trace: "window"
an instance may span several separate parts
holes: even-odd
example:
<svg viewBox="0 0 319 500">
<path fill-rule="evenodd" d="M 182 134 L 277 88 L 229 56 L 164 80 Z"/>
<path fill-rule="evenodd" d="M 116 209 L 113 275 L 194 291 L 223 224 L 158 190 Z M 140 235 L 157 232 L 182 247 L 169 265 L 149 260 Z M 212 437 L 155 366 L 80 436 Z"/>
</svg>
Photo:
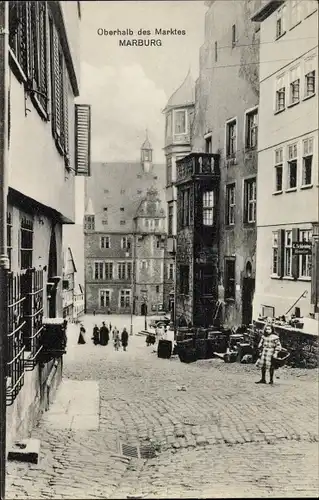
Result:
<svg viewBox="0 0 319 500">
<path fill-rule="evenodd" d="M 102 308 L 106 308 L 110 307 L 110 304 L 111 294 L 110 290 L 99 290 L 99 294 L 100 306 Z"/>
<path fill-rule="evenodd" d="M 299 0 L 291 0 L 290 7 L 291 5 L 291 11 L 290 20 L 291 22 L 290 27 L 292 28 L 296 26 L 301 20 L 301 1 Z"/>
<path fill-rule="evenodd" d="M 105 212 L 107 212 L 108 208 L 109 207 L 104 207 L 103 210 Z"/>
<path fill-rule="evenodd" d="M 305 60 L 304 67 L 305 80 L 304 89 L 304 97 L 309 97 L 315 94 L 315 85 L 316 83 L 315 78 L 316 64 L 316 60 L 313 56 Z"/>
<path fill-rule="evenodd" d="M 95 219 L 94 215 L 85 215 L 84 220 L 84 228 L 87 230 L 94 230 L 95 228 Z"/>
<path fill-rule="evenodd" d="M 33 219 L 23 216 L 21 219 L 20 228 L 20 259 L 21 269 L 27 269 L 32 267 L 33 247 Z"/>
<path fill-rule="evenodd" d="M 279 275 L 278 258 L 278 251 L 279 253 L 278 244 L 278 231 L 276 231 L 272 233 L 272 274 L 277 275 Z"/>
<path fill-rule="evenodd" d="M 235 299 L 236 291 L 235 269 L 235 259 L 231 259 L 227 258 L 225 260 L 225 275 L 224 294 L 225 300 L 230 299 Z"/>
<path fill-rule="evenodd" d="M 218 43 L 216 40 L 215 45 L 215 62 L 219 61 L 218 60 Z"/>
<path fill-rule="evenodd" d="M 174 209 L 173 204 L 172 202 L 168 204 L 168 235 L 173 235 L 173 225 Z"/>
<path fill-rule="evenodd" d="M 292 276 L 292 231 L 290 230 L 286 230 L 285 233 L 285 244 L 284 265 L 284 274 L 287 278 Z"/>
<path fill-rule="evenodd" d="M 237 124 L 236 120 L 232 120 L 232 121 L 227 123 L 226 126 L 226 151 L 227 157 L 234 157 L 236 154 L 236 144 Z"/>
<path fill-rule="evenodd" d="M 275 150 L 275 192 L 281 192 L 283 188 L 283 150 L 282 148 Z"/>
<path fill-rule="evenodd" d="M 157 284 L 156 289 L 156 293 L 159 293 L 160 289 L 160 288 Z"/>
<path fill-rule="evenodd" d="M 142 190 L 140 189 L 138 189 L 137 192 L 137 194 L 142 194 Z"/>
<path fill-rule="evenodd" d="M 129 237 L 125 236 L 123 238 L 122 236 L 121 243 L 121 248 L 124 249 L 129 250 L 131 247 L 131 241 Z"/>
<path fill-rule="evenodd" d="M 108 219 L 103 219 L 102 221 L 102 225 L 108 225 Z"/>
<path fill-rule="evenodd" d="M 214 292 L 214 287 L 215 279 L 213 267 L 213 266 L 209 264 L 207 265 L 201 265 L 199 272 L 200 274 L 200 292 L 202 296 L 212 296 Z"/>
<path fill-rule="evenodd" d="M 170 113 L 169 112 L 166 116 L 166 134 L 165 132 L 166 137 L 170 137 L 172 134 L 172 114 Z"/>
<path fill-rule="evenodd" d="M 120 207 L 120 211 L 124 212 L 124 207 Z"/>
<path fill-rule="evenodd" d="M 234 225 L 235 223 L 235 202 L 236 204 L 235 195 L 235 184 L 231 184 L 226 186 L 226 224 L 229 225 Z"/>
<path fill-rule="evenodd" d="M 304 140 L 303 141 L 303 146 L 302 169 L 302 186 L 310 186 L 312 183 L 312 173 L 313 151 L 313 138 L 308 138 Z"/>
<path fill-rule="evenodd" d="M 125 225 L 126 223 L 126 221 L 125 220 L 121 220 L 120 223 L 120 225 Z"/>
<path fill-rule="evenodd" d="M 161 241 L 158 237 L 156 240 L 156 248 L 158 248 L 158 250 L 161 246 Z"/>
<path fill-rule="evenodd" d="M 123 194 L 125 194 L 125 189 L 121 189 L 120 193 Z"/>
<path fill-rule="evenodd" d="M 171 156 L 167 156 L 166 161 L 166 179 L 167 185 L 173 184 L 172 183 L 172 158 Z"/>
<path fill-rule="evenodd" d="M 174 264 L 172 263 L 171 262 L 168 266 L 168 279 L 170 280 L 174 280 Z"/>
<path fill-rule="evenodd" d="M 149 219 L 145 219 L 144 221 L 145 227 L 147 227 L 148 229 L 149 225 Z"/>
<path fill-rule="evenodd" d="M 120 295 L 120 306 L 121 308 L 125 308 L 130 307 L 131 301 L 131 291 L 129 290 L 121 290 Z"/>
<path fill-rule="evenodd" d="M 47 119 L 48 91 L 48 77 L 47 40 L 46 36 L 47 28 L 47 19 L 46 2 L 42 1 L 36 2 L 21 2 L 16 1 L 10 2 L 9 9 L 9 43 L 14 62 L 18 68 L 19 72 L 23 73 L 23 78 L 27 80 L 31 90 L 38 92 L 31 95 L 32 100 L 35 105 L 41 114 Z"/>
<path fill-rule="evenodd" d="M 142 270 L 146 270 L 148 267 L 148 262 L 146 260 L 142 260 L 140 266 Z"/>
<path fill-rule="evenodd" d="M 104 193 L 107 194 L 109 193 L 109 190 L 108 189 L 104 189 Z"/>
<path fill-rule="evenodd" d="M 103 262 L 95 262 L 94 269 L 94 279 L 97 280 L 102 280 L 104 277 L 104 266 Z"/>
<path fill-rule="evenodd" d="M 289 97 L 290 101 L 290 105 L 297 104 L 300 100 L 300 69 L 299 67 L 291 70 L 289 75 L 290 79 L 290 95 Z"/>
<path fill-rule="evenodd" d="M 206 153 L 210 153 L 211 155 L 212 151 L 212 136 L 210 136 L 205 139 L 205 151 Z"/>
<path fill-rule="evenodd" d="M 110 247 L 110 237 L 108 236 L 102 236 L 100 239 L 100 245 L 101 249 L 106 248 L 104 249 L 109 249 Z"/>
<path fill-rule="evenodd" d="M 106 262 L 105 265 L 105 280 L 112 280 L 113 278 L 113 263 L 109 262 Z"/>
<path fill-rule="evenodd" d="M 180 293 L 183 295 L 188 295 L 189 293 L 189 266 L 187 265 L 180 265 Z"/>
<path fill-rule="evenodd" d="M 257 144 L 258 122 L 258 112 L 259 111 L 255 110 L 246 114 L 246 148 L 248 149 L 252 149 L 256 148 Z"/>
<path fill-rule="evenodd" d="M 10 269 L 11 269 L 12 255 L 12 214 L 11 212 L 7 212 L 7 251 L 9 262 Z"/>
<path fill-rule="evenodd" d="M 188 227 L 190 223 L 190 205 L 189 201 L 190 197 L 190 189 L 184 189 L 181 193 L 182 205 L 181 210 L 182 208 L 182 227 Z"/>
<path fill-rule="evenodd" d="M 186 132 L 186 111 L 184 110 L 178 110 L 174 111 L 174 132 L 176 135 L 185 134 Z"/>
<path fill-rule="evenodd" d="M 159 219 L 155 219 L 154 221 L 155 227 L 159 228 L 157 227 L 159 227 L 159 223 L 160 223 Z"/>
<path fill-rule="evenodd" d="M 232 48 L 234 48 L 236 44 L 236 25 L 234 25 L 236 24 L 232 25 Z"/>
<path fill-rule="evenodd" d="M 132 269 L 132 263 L 130 262 L 126 263 L 125 262 L 121 263 L 118 263 L 118 279 L 123 280 L 129 280 L 131 279 Z"/>
<path fill-rule="evenodd" d="M 277 10 L 276 27 L 276 39 L 280 38 L 281 36 L 285 34 L 285 15 L 286 11 L 285 7 L 283 7 Z"/>
<path fill-rule="evenodd" d="M 293 144 L 288 146 L 288 174 L 287 185 L 287 189 L 295 189 L 297 186 L 297 152 L 298 154 L 297 147 L 297 143 Z"/>
<path fill-rule="evenodd" d="M 244 181 L 244 222 L 248 223 L 252 223 L 256 222 L 256 178 Z"/>
<path fill-rule="evenodd" d="M 284 76 L 281 76 L 277 78 L 276 83 L 276 98 L 275 111 L 277 112 L 281 111 L 285 109 L 285 85 Z"/>
<path fill-rule="evenodd" d="M 212 191 L 207 191 L 203 193 L 203 225 L 208 226 L 212 226 L 214 223 L 214 192 Z"/>
<path fill-rule="evenodd" d="M 302 278 L 311 278 L 312 264 L 312 255 L 301 255 L 299 258 L 299 277 Z M 300 230 L 299 237 L 299 241 L 302 242 L 312 242 L 312 231 L 308 230 Z"/>
</svg>

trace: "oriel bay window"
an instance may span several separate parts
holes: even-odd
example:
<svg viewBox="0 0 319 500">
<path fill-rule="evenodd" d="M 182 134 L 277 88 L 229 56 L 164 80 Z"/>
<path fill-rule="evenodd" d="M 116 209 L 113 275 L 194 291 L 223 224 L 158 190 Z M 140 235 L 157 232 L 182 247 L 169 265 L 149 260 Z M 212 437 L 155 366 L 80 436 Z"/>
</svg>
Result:
<svg viewBox="0 0 319 500">
<path fill-rule="evenodd" d="M 175 135 L 179 135 L 186 134 L 186 110 L 175 110 L 174 113 L 174 131 Z"/>
<path fill-rule="evenodd" d="M 32 267 L 33 253 L 33 220 L 31 217 L 23 216 L 22 215 L 20 225 L 20 265 L 21 269 L 27 269 Z"/>
<path fill-rule="evenodd" d="M 297 143 L 293 144 L 288 146 L 288 172 L 287 185 L 287 189 L 295 189 L 297 186 L 297 172 L 298 154 L 298 150 Z"/>
</svg>

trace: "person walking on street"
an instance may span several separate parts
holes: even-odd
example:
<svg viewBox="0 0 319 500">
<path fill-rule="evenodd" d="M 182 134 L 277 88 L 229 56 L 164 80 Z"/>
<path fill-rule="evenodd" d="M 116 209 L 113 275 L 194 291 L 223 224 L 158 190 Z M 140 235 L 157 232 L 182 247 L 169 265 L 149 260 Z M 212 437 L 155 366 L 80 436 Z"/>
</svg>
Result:
<svg viewBox="0 0 319 500">
<path fill-rule="evenodd" d="M 124 327 L 124 328 L 121 335 L 121 339 L 122 347 L 125 352 L 128 344 L 128 333 L 126 327 Z"/>
<path fill-rule="evenodd" d="M 121 341 L 120 340 L 119 331 L 115 328 L 113 332 L 113 337 L 114 347 L 116 351 L 118 351 L 120 346 Z"/>
<path fill-rule="evenodd" d="M 100 344 L 104 346 L 108 345 L 109 339 L 109 331 L 105 324 L 103 321 L 102 326 L 100 329 Z"/>
<path fill-rule="evenodd" d="M 77 343 L 81 345 L 86 344 L 85 336 L 86 332 L 86 331 L 82 323 L 81 323 L 80 327 L 80 331 Z"/>
<path fill-rule="evenodd" d="M 273 358 L 277 358 L 278 354 L 282 348 L 279 337 L 274 333 L 273 325 L 267 324 L 264 329 L 264 332 L 259 343 L 258 348 L 261 352 L 260 358 L 257 361 L 256 366 L 261 369 L 261 379 L 255 384 L 266 384 L 266 371 L 268 370 L 270 375 L 270 379 L 269 384 L 273 384 L 274 369 L 275 369 L 272 362 Z"/>
<path fill-rule="evenodd" d="M 100 342 L 100 331 L 96 323 L 93 329 L 93 334 L 92 338 L 94 345 L 98 345 Z"/>
</svg>

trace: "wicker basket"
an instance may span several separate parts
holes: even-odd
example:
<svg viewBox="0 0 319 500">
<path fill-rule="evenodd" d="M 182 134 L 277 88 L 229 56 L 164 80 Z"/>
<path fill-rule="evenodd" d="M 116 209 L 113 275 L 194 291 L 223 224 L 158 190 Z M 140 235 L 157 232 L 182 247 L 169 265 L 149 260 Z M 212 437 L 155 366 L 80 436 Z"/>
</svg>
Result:
<svg viewBox="0 0 319 500">
<path fill-rule="evenodd" d="M 276 369 L 277 369 L 285 365 L 288 360 L 290 356 L 290 354 L 287 350 L 283 349 L 278 353 L 278 354 L 277 358 L 272 358 L 272 367 Z"/>
</svg>

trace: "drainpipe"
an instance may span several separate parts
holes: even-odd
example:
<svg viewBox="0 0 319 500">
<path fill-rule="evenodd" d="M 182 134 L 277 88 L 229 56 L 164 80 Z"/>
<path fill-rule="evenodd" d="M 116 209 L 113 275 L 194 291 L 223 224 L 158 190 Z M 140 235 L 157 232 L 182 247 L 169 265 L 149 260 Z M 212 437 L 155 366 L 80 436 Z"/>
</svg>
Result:
<svg viewBox="0 0 319 500">
<path fill-rule="evenodd" d="M 8 32 L 9 28 L 8 17 L 8 1 L 0 1 L 0 183 L 0 281 L 0 384 L 0 499 L 5 500 L 6 449 L 6 375 L 8 319 L 7 288 L 9 261 L 7 254 L 7 198 L 8 190 L 7 181 L 8 159 L 8 79 L 9 75 L 8 62 Z"/>
</svg>

